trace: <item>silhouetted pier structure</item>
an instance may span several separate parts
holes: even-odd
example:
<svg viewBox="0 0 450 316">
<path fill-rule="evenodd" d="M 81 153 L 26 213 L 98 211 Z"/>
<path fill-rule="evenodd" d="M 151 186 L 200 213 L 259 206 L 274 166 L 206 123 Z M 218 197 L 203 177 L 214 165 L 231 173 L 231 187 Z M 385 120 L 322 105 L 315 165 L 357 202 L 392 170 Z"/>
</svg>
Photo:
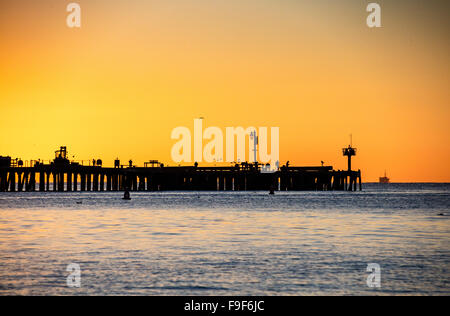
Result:
<svg viewBox="0 0 450 316">
<path fill-rule="evenodd" d="M 0 157 L 0 192 L 28 192 L 39 191 L 43 192 L 108 191 L 167 191 L 255 191 L 259 190 L 302 191 L 352 191 L 361 190 L 361 171 L 335 170 L 331 166 L 309 167 L 292 167 L 287 164 L 275 172 L 269 173 L 262 172 L 263 165 L 243 163 L 228 167 L 200 167 L 196 164 L 192 166 L 167 167 L 153 160 L 141 167 L 134 167 L 131 160 L 128 166 L 120 166 L 120 161 L 116 160 L 113 168 L 104 168 L 100 159 L 90 166 L 84 166 L 68 160 L 66 148 L 62 147 L 56 153 L 55 160 L 49 164 L 36 162 L 31 166 L 12 165 L 10 157 Z"/>
</svg>

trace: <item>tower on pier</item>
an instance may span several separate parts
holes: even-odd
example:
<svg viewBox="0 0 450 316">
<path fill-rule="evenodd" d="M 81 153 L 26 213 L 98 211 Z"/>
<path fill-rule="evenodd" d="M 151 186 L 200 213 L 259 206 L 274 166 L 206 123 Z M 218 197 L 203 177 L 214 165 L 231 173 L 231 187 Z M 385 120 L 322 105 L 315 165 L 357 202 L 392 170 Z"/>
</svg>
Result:
<svg viewBox="0 0 450 316">
<path fill-rule="evenodd" d="M 351 162 L 352 156 L 356 156 L 357 149 L 352 147 L 352 135 L 350 135 L 350 144 L 347 148 L 343 148 L 343 155 L 348 157 L 348 171 L 351 171 Z"/>
</svg>

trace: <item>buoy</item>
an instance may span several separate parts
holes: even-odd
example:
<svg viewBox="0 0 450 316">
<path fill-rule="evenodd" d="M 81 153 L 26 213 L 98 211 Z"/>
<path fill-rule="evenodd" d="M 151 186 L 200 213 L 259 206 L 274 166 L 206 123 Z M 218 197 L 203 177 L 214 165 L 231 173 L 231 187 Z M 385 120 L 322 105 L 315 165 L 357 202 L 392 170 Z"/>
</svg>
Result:
<svg viewBox="0 0 450 316">
<path fill-rule="evenodd" d="M 125 191 L 124 195 L 123 200 L 131 200 L 129 191 L 127 191 L 129 190 Z"/>
<path fill-rule="evenodd" d="M 274 190 L 275 189 L 271 188 L 269 193 L 270 195 L 274 195 L 275 193 L 274 194 Z"/>
</svg>

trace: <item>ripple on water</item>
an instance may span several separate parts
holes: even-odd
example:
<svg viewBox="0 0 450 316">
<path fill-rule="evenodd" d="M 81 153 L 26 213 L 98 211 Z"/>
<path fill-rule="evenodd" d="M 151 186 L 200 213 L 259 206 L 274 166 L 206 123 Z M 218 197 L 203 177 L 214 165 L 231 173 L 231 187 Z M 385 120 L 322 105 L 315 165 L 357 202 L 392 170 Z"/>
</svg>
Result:
<svg viewBox="0 0 450 316">
<path fill-rule="evenodd" d="M 422 185 L 365 186 L 366 190 L 355 194 L 344 192 L 278 192 L 273 198 L 262 192 L 180 192 L 132 193 L 132 203 L 124 203 L 119 193 L 5 193 L 0 195 L 0 295 L 11 294 L 37 295 L 50 294 L 101 294 L 198 295 L 291 295 L 314 294 L 450 294 L 450 225 L 447 217 L 436 215 L 440 213 L 450 214 L 449 185 Z M 379 263 L 382 269 L 382 287 L 376 290 L 366 287 L 367 263 Z M 78 263 L 81 268 L 82 287 L 74 290 L 66 285 L 68 263 Z"/>
</svg>

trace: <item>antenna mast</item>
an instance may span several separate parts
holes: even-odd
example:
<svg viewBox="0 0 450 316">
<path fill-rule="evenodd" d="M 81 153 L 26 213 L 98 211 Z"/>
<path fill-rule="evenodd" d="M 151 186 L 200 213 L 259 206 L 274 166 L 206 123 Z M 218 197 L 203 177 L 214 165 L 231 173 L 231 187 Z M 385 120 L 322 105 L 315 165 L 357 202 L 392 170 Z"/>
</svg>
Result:
<svg viewBox="0 0 450 316">
<path fill-rule="evenodd" d="M 253 140 L 253 150 L 254 158 L 253 162 L 256 163 L 257 161 L 257 153 L 258 137 L 256 133 L 256 130 L 253 130 L 250 134 L 250 136 Z"/>
</svg>

